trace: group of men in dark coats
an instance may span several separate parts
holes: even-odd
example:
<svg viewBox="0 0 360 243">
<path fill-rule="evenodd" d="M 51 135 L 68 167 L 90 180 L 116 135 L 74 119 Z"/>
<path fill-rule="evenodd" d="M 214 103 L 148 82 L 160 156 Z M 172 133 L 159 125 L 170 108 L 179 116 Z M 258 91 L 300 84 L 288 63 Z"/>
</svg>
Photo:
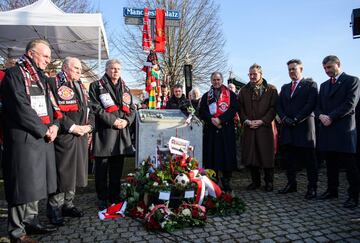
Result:
<svg viewBox="0 0 360 243">
<path fill-rule="evenodd" d="M 74 205 L 74 200 L 76 187 L 87 186 L 88 157 L 88 142 L 89 134 L 93 133 L 94 154 L 96 162 L 95 182 L 99 200 L 99 206 L 102 210 L 111 203 L 117 203 L 119 199 L 121 173 L 124 154 L 134 153 L 130 138 L 129 127 L 135 118 L 134 107 L 129 90 L 120 76 L 120 62 L 116 60 L 109 60 L 106 64 L 106 72 L 102 79 L 91 84 L 89 95 L 80 79 L 82 67 L 79 59 L 71 57 L 65 58 L 61 72 L 54 78 L 45 77 L 44 71 L 51 59 L 50 43 L 41 39 L 32 40 L 27 46 L 25 54 L 17 60 L 15 67 L 8 69 L 1 85 L 1 91 L 3 107 L 4 152 L 3 165 L 6 198 L 8 203 L 8 230 L 11 242 L 36 242 L 28 234 L 53 232 L 57 229 L 52 226 L 41 224 L 38 218 L 38 201 L 48 197 L 47 215 L 53 225 L 60 226 L 64 224 L 64 216 L 75 217 L 83 216 L 82 210 Z M 109 172 L 109 186 L 106 178 Z"/>
<path fill-rule="evenodd" d="M 296 173 L 302 165 L 306 166 L 308 185 L 305 195 L 305 199 L 313 199 L 317 197 L 317 190 L 318 174 L 316 149 L 321 152 L 327 164 L 327 190 L 317 198 L 324 200 L 338 197 L 339 175 L 339 168 L 345 166 L 349 185 L 348 197 L 343 206 L 347 208 L 355 208 L 358 204 L 360 178 L 358 165 L 355 157 L 357 145 L 357 131 L 355 119 L 355 109 L 358 103 L 360 90 L 358 78 L 348 75 L 341 71 L 340 60 L 335 56 L 326 56 L 323 61 L 323 66 L 326 74 L 331 78 L 321 85 L 319 94 L 315 82 L 311 79 L 302 77 L 303 65 L 299 59 L 291 59 L 287 64 L 291 83 L 285 84 L 278 95 L 275 87 L 267 82 L 262 76 L 262 67 L 256 63 L 249 68 L 250 82 L 241 89 L 238 96 L 238 105 L 232 91 L 227 98 L 227 89 L 222 83 L 222 75 L 214 72 L 211 77 L 212 86 L 209 91 L 202 96 L 200 108 L 200 118 L 205 122 L 204 129 L 204 140 L 203 158 L 205 166 L 222 172 L 221 180 L 224 191 L 231 191 L 228 179 L 231 178 L 231 172 L 236 164 L 235 157 L 234 125 L 233 119 L 237 110 L 243 125 L 242 150 L 242 162 L 250 168 L 252 182 L 247 186 L 247 190 L 255 190 L 261 186 L 260 169 L 264 170 L 265 191 L 273 191 L 273 180 L 274 154 L 277 148 L 277 143 L 281 145 L 286 168 L 286 172 L 288 183 L 277 193 L 285 194 L 297 191 Z M 280 126 L 278 140 L 276 134 L 277 130 L 274 122 L 277 113 Z"/>
</svg>

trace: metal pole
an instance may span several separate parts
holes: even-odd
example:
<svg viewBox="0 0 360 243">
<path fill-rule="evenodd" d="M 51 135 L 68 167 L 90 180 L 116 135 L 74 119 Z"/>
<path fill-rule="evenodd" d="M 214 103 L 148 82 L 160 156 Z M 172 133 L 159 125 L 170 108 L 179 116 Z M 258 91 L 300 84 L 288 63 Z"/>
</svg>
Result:
<svg viewBox="0 0 360 243">
<path fill-rule="evenodd" d="M 100 68 L 101 62 L 101 29 L 99 26 L 98 31 L 98 76 L 100 79 L 101 75 L 101 66 Z"/>
</svg>

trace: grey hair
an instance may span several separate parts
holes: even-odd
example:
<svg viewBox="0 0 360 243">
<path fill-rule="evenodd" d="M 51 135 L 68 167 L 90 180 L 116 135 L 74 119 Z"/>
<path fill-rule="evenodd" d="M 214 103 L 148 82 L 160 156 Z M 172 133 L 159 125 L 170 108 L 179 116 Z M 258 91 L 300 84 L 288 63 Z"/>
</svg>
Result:
<svg viewBox="0 0 360 243">
<path fill-rule="evenodd" d="M 216 71 L 212 73 L 210 79 L 211 77 L 211 81 L 215 75 L 219 75 L 221 78 L 223 82 L 223 76 L 221 72 Z"/>
<path fill-rule="evenodd" d="M 258 64 L 254 63 L 254 64 L 250 66 L 249 70 L 256 69 L 262 74 L 262 67 Z"/>
<path fill-rule="evenodd" d="M 105 70 L 106 68 L 106 70 L 113 64 L 119 64 L 121 67 L 121 62 L 117 59 L 111 59 L 107 61 L 106 64 Z"/>
<path fill-rule="evenodd" d="M 194 87 L 189 93 L 194 96 L 192 97 L 196 99 L 202 98 L 201 97 L 201 93 L 198 87 Z"/>
<path fill-rule="evenodd" d="M 50 45 L 48 41 L 44 39 L 34 39 L 30 41 L 26 46 L 25 52 L 27 53 L 29 51 L 33 49 L 39 44 L 40 44 L 40 43 L 45 45 L 49 47 L 50 50 Z"/>
<path fill-rule="evenodd" d="M 64 68 L 64 66 L 69 66 L 69 64 L 71 61 L 72 60 L 79 60 L 77 61 L 81 62 L 80 59 L 76 58 L 77 57 L 73 57 L 67 56 L 69 57 L 65 57 L 64 62 L 63 60 L 62 68 Z"/>
</svg>

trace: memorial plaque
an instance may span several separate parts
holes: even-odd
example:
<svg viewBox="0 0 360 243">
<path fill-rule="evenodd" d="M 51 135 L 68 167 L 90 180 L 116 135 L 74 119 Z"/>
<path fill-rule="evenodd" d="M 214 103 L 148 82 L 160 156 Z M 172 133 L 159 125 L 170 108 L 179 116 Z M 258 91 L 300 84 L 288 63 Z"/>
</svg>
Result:
<svg viewBox="0 0 360 243">
<path fill-rule="evenodd" d="M 189 155 L 197 159 L 199 163 L 199 167 L 202 167 L 202 138 L 203 126 L 199 119 L 194 116 L 190 125 L 185 125 L 186 116 L 179 110 L 152 110 L 144 109 L 138 111 L 136 117 L 136 161 L 137 165 L 150 156 L 151 158 L 156 156 L 157 147 L 161 148 L 165 148 L 168 146 L 168 142 L 171 137 L 178 137 L 190 141 L 190 146 L 194 146 L 194 151 L 189 153 Z"/>
</svg>

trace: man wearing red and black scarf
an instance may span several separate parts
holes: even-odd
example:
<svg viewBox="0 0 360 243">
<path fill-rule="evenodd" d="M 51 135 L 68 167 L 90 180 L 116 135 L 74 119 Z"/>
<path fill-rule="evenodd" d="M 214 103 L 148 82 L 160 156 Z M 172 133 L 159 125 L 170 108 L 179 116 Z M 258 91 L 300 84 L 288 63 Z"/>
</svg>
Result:
<svg viewBox="0 0 360 243">
<path fill-rule="evenodd" d="M 62 69 L 57 75 L 55 79 L 50 79 L 50 84 L 59 107 L 63 115 L 63 119 L 61 120 L 59 134 L 54 143 L 56 160 L 58 188 L 56 193 L 49 196 L 48 215 L 52 224 L 57 225 L 63 225 L 64 221 L 62 216 L 75 217 L 80 217 L 84 214 L 79 208 L 74 205 L 75 191 L 76 187 L 84 187 L 87 185 L 88 167 L 88 136 L 93 130 L 93 117 L 89 112 L 89 98 L 88 93 L 80 79 L 82 70 L 82 65 L 79 59 L 72 57 L 66 57 L 63 63 Z"/>
<path fill-rule="evenodd" d="M 203 95 L 200 102 L 200 108 L 199 113 L 200 117 L 205 123 L 204 127 L 203 146 L 203 162 L 206 168 L 215 170 L 218 174 L 221 170 L 221 183 L 225 192 L 231 192 L 230 180 L 232 175 L 232 171 L 236 169 L 235 133 L 234 117 L 238 109 L 238 104 L 235 93 L 231 92 L 223 83 L 223 78 L 222 74 L 218 72 L 214 72 L 211 76 L 211 89 Z"/>
<path fill-rule="evenodd" d="M 99 201 L 99 210 L 106 209 L 109 204 L 118 203 L 120 198 L 120 182 L 125 155 L 132 155 L 134 152 L 131 141 L 130 130 L 130 126 L 133 122 L 135 118 L 135 107 L 132 101 L 132 97 L 127 86 L 120 76 L 121 75 L 120 62 L 113 58 L 106 63 L 106 70 L 104 75 L 99 81 L 93 82 L 90 86 L 89 94 L 91 103 L 91 108 L 95 116 L 95 129 L 93 135 L 93 154 L 95 157 L 95 178 L 96 190 Z"/>
<path fill-rule="evenodd" d="M 19 58 L 15 67 L 8 69 L 1 88 L 4 120 L 4 178 L 6 199 L 8 203 L 8 231 L 12 241 L 18 241 L 35 242 L 26 234 L 37 233 L 46 233 L 56 230 L 40 224 L 38 217 L 38 201 L 45 198 L 56 190 L 56 178 L 55 159 L 53 142 L 57 136 L 59 119 L 61 119 L 62 115 L 55 101 L 43 71 L 49 63 L 51 58 L 50 44 L 44 40 L 38 39 L 32 41 L 27 45 L 25 55 Z"/>
</svg>

